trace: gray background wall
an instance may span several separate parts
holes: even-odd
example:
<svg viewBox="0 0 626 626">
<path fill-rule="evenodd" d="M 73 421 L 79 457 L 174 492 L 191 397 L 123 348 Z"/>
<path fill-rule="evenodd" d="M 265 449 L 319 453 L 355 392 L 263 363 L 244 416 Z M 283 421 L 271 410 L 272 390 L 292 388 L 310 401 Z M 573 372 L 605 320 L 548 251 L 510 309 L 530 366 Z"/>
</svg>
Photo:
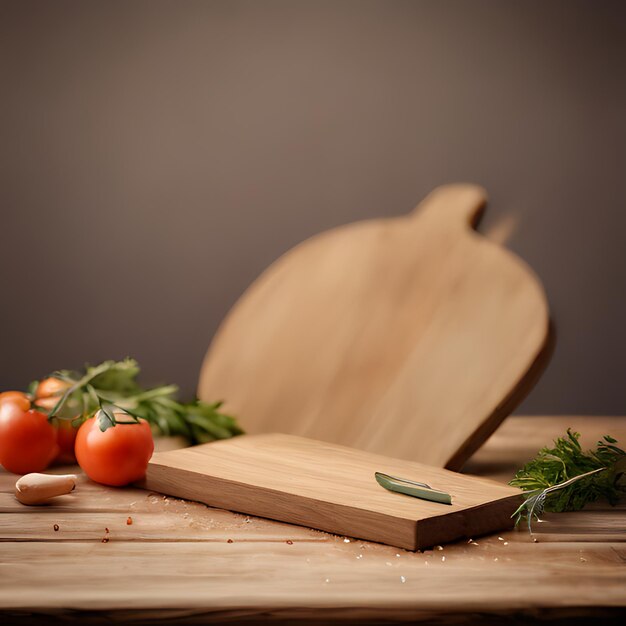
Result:
<svg viewBox="0 0 626 626">
<path fill-rule="evenodd" d="M 509 246 L 529 262 L 545 282 L 558 331 L 558 348 L 547 373 L 520 410 L 531 413 L 625 413 L 626 295 L 625 190 L 626 156 L 626 3 L 603 1 L 233 1 L 193 2 L 0 2 L 0 196 L 1 224 L 0 387 L 21 386 L 53 369 L 132 354 L 143 364 L 145 382 L 176 381 L 191 395 L 202 357 L 218 322 L 252 279 L 277 256 L 309 235 L 353 220 L 405 213 L 435 185 L 456 180 L 479 182 L 488 188 L 493 203 L 483 225 L 513 211 L 520 221 Z"/>
</svg>

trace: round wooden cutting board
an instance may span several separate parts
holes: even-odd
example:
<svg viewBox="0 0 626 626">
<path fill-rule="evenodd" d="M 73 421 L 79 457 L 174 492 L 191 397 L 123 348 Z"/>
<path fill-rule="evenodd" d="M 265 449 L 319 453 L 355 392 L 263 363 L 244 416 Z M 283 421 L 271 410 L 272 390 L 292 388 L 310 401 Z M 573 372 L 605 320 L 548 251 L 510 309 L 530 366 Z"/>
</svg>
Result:
<svg viewBox="0 0 626 626">
<path fill-rule="evenodd" d="M 436 188 L 410 215 L 355 223 L 313 236 L 278 259 L 249 287 L 224 320 L 207 352 L 200 376 L 198 395 L 201 399 L 225 399 L 225 410 L 237 415 L 248 433 L 283 432 L 346 445 L 390 456 L 458 469 L 495 429 L 531 387 L 548 358 L 549 315 L 545 296 L 537 277 L 519 258 L 472 230 L 486 202 L 486 193 L 479 186 L 458 184 Z"/>
</svg>

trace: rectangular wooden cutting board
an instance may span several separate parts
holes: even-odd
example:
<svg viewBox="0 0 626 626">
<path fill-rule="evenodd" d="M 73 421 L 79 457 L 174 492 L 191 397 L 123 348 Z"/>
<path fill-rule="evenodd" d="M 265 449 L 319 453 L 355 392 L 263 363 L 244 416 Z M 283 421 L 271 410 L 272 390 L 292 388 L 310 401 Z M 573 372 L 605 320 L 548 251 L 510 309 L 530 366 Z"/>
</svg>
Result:
<svg viewBox="0 0 626 626">
<path fill-rule="evenodd" d="M 513 526 L 511 515 L 522 500 L 519 490 L 498 483 L 412 462 L 389 458 L 346 447 L 284 434 L 243 435 L 241 437 L 155 454 L 149 464 L 144 485 L 148 489 L 174 496 L 202 502 L 212 506 L 310 527 L 330 532 L 415 550 L 466 537 L 473 537 Z M 451 494 L 452 505 L 427 501 L 388 491 L 376 483 L 374 475 L 377 471 L 424 483 Z"/>
</svg>

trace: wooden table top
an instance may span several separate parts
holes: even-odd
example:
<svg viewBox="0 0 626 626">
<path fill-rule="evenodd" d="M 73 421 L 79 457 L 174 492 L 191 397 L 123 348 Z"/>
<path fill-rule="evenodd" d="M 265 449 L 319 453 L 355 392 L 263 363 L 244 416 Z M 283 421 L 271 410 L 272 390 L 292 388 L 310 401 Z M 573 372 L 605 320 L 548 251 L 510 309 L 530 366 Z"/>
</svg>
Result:
<svg viewBox="0 0 626 626">
<path fill-rule="evenodd" d="M 492 536 L 475 538 L 417 553 L 238 514 L 135 489 L 109 489 L 82 479 L 75 493 L 48 507 L 23 507 L 13 498 L 14 475 L 0 472 L 0 617 L 30 623 L 71 621 L 101 623 L 108 620 L 143 623 L 278 620 L 285 622 L 423 621 L 456 622 L 469 615 L 491 624 L 515 617 L 525 624 L 529 618 L 571 621 L 571 617 L 590 615 L 619 620 L 626 605 L 626 506 L 599 504 L 578 513 L 546 514 L 543 522 L 536 524 L 536 544 L 524 528 Z M 604 433 L 626 442 L 626 418 L 592 417 L 509 418 L 468 464 L 465 471 L 505 481 L 540 448 L 571 426 L 583 433 L 583 444 L 590 446 Z"/>
</svg>

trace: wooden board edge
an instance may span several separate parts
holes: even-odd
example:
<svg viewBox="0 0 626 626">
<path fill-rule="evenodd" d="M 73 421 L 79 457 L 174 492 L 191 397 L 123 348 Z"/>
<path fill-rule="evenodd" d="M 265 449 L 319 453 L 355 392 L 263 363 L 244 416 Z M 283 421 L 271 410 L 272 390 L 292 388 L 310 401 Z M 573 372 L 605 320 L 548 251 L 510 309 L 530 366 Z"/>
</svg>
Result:
<svg viewBox="0 0 626 626">
<path fill-rule="evenodd" d="M 311 497 L 289 494 L 268 488 L 260 488 L 231 480 L 211 477 L 194 471 L 163 466 L 151 461 L 148 467 L 142 486 L 146 489 L 189 500 L 201 502 L 209 506 L 307 527 L 339 535 L 343 535 L 390 545 L 412 551 L 416 550 L 416 521 L 383 513 L 367 511 L 346 505 L 328 503 Z M 208 495 L 200 499 L 192 487 L 201 484 Z M 293 498 L 306 510 L 301 516 L 293 505 Z M 231 496 L 235 493 L 235 500 L 223 496 L 226 487 Z M 287 494 L 289 501 L 281 508 L 281 503 Z M 164 472 L 165 468 L 171 476 L 165 477 Z M 362 520 L 363 530 L 359 524 Z M 374 530 L 367 530 L 368 526 Z"/>
<path fill-rule="evenodd" d="M 475 239 L 475 244 L 495 247 L 526 274 L 527 280 L 534 282 L 543 305 L 545 316 L 545 329 L 543 337 L 527 369 L 502 400 L 475 431 L 469 435 L 465 441 L 444 465 L 445 470 L 460 471 L 469 458 L 479 449 L 503 422 L 527 396 L 538 382 L 549 363 L 554 352 L 556 341 L 555 325 L 551 316 L 547 296 L 540 278 L 524 259 L 500 243 L 491 240 L 477 229 L 486 211 L 488 198 L 485 190 L 484 202 L 475 213 L 470 214 L 473 219 L 467 220 L 465 226 L 466 234 Z M 478 187 L 477 193 L 482 188 Z"/>
<path fill-rule="evenodd" d="M 471 434 L 462 445 L 450 458 L 443 467 L 452 471 L 460 471 L 473 454 L 482 446 L 504 421 L 528 395 L 535 386 L 546 369 L 554 352 L 556 341 L 556 333 L 552 319 L 548 317 L 545 337 L 534 359 L 525 373 L 513 387 L 505 398 L 483 422 L 478 429 Z"/>
<path fill-rule="evenodd" d="M 470 539 L 510 529 L 515 525 L 512 515 L 522 501 L 522 494 L 514 494 L 486 503 L 467 508 L 455 515 L 448 513 L 418 521 L 417 525 L 416 544 L 418 550 L 423 550 L 431 547 L 436 544 L 448 543 L 464 539 Z M 448 532 L 442 534 L 442 527 Z"/>
</svg>

